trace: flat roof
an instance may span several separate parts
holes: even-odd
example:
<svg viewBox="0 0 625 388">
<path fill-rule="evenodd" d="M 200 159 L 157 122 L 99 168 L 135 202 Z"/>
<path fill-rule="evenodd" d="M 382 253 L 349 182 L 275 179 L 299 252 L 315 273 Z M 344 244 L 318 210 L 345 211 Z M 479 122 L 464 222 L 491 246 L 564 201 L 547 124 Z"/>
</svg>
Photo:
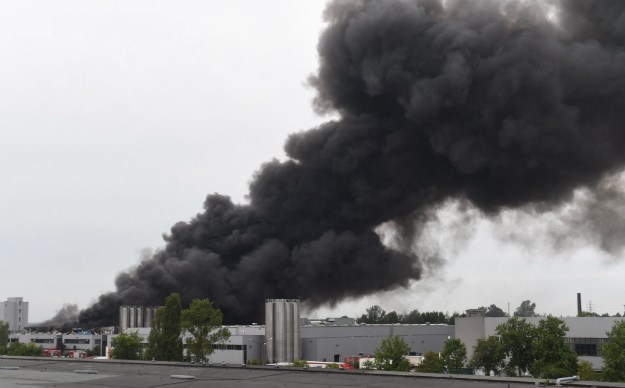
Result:
<svg viewBox="0 0 625 388">
<path fill-rule="evenodd" d="M 51 358 L 35 358 L 1 357 L 0 362 L 0 386 L 18 385 L 32 387 L 66 386 L 77 387 L 148 387 L 168 385 L 203 387 L 243 387 L 268 388 L 272 387 L 309 388 L 314 386 L 352 388 L 368 386 L 391 388 L 415 387 L 426 388 L 450 388 L 501 387 L 504 380 L 493 378 L 492 383 L 476 376 L 456 377 L 446 375 L 432 375 L 428 377 L 403 373 L 337 370 L 303 370 L 292 368 L 225 366 L 205 366 L 181 363 L 78 360 Z M 517 388 L 534 385 L 534 379 L 515 379 L 518 381 L 506 381 L 506 386 Z M 174 379 L 173 375 L 184 376 L 186 379 Z"/>
</svg>

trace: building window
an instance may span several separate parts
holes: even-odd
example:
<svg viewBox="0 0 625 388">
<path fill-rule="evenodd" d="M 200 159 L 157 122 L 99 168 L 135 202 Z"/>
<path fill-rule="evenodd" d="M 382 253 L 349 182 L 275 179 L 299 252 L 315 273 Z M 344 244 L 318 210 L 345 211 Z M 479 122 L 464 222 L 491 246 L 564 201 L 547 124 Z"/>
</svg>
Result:
<svg viewBox="0 0 625 388">
<path fill-rule="evenodd" d="M 66 339 L 65 338 L 64 343 L 69 344 L 90 344 L 90 339 Z"/>
<path fill-rule="evenodd" d="M 243 345 L 236 345 L 218 344 L 213 344 L 212 346 L 214 350 L 243 350 Z"/>
<path fill-rule="evenodd" d="M 44 339 L 31 339 L 31 342 L 41 344 L 49 344 L 54 343 L 54 339 L 50 338 L 51 339 L 46 338 Z"/>
<path fill-rule="evenodd" d="M 586 356 L 601 357 L 601 345 L 608 339 L 602 338 L 567 338 L 570 348 L 579 356 Z"/>
<path fill-rule="evenodd" d="M 597 345 L 595 344 L 575 344 L 575 352 L 580 356 L 597 356 Z"/>
</svg>

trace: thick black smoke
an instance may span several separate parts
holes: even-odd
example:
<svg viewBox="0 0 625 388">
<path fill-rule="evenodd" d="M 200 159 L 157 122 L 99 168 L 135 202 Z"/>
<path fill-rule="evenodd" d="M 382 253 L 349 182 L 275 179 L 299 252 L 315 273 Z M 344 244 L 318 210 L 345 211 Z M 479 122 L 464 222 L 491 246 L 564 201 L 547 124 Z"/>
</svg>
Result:
<svg viewBox="0 0 625 388">
<path fill-rule="evenodd" d="M 622 169 L 625 159 L 625 1 L 564 0 L 560 1 L 352 1 L 338 0 L 329 4 L 325 14 L 328 24 L 319 41 L 320 68 L 310 81 L 319 92 L 314 105 L 321 111 L 336 111 L 340 118 L 311 130 L 290 136 L 285 147 L 290 160 L 264 164 L 250 185 L 250 205 L 234 205 L 227 197 L 214 194 L 207 198 L 204 211 L 191 221 L 176 224 L 165 238 L 166 247 L 128 273 L 121 274 L 116 281 L 117 292 L 102 295 L 95 305 L 79 314 L 82 323 L 96 325 L 114 323 L 119 303 L 156 305 L 175 290 L 187 301 L 195 297 L 209 297 L 223 310 L 227 321 L 242 323 L 261 320 L 264 298 L 302 298 L 311 306 L 335 303 L 341 299 L 404 286 L 420 277 L 421 265 L 416 255 L 385 248 L 374 229 L 382 223 L 420 215 L 443 201 L 455 198 L 466 200 L 486 213 L 538 203 L 546 210 L 569 198 L 576 187 L 594 188 L 606 174 Z"/>
</svg>

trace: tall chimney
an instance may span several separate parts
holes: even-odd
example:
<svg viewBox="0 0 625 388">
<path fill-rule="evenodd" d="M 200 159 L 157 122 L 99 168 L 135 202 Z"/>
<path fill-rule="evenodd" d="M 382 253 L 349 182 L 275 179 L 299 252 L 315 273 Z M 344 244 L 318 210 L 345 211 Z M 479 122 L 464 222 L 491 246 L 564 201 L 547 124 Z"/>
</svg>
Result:
<svg viewBox="0 0 625 388">
<path fill-rule="evenodd" d="M 581 297 L 581 293 L 577 293 L 577 315 L 578 317 L 582 315 L 582 306 Z"/>
</svg>

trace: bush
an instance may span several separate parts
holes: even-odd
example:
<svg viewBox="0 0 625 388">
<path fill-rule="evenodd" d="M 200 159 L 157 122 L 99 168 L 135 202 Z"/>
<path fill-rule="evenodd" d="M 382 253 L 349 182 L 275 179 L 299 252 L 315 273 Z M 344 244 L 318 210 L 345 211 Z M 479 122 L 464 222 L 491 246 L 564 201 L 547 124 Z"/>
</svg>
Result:
<svg viewBox="0 0 625 388">
<path fill-rule="evenodd" d="M 588 361 L 584 360 L 579 360 L 578 363 L 578 370 L 577 372 L 581 380 L 589 381 L 593 381 L 596 380 L 597 375 L 593 368 L 592 363 Z"/>
<path fill-rule="evenodd" d="M 328 363 L 327 365 L 326 363 L 326 368 L 337 369 L 339 369 L 339 367 L 338 363 Z"/>
<path fill-rule="evenodd" d="M 374 366 L 374 362 L 371 360 L 365 360 L 363 363 L 363 367 L 362 369 L 368 370 L 372 370 Z"/>
<path fill-rule="evenodd" d="M 93 349 L 91 349 L 87 350 L 87 356 L 92 357 L 102 356 L 101 355 L 101 346 L 99 345 L 95 345 Z"/>
<path fill-rule="evenodd" d="M 296 367 L 303 367 L 307 365 L 307 361 L 306 360 L 298 359 L 293 361 L 293 366 Z"/>
<path fill-rule="evenodd" d="M 113 359 L 117 359 L 136 360 L 140 358 L 141 346 L 142 337 L 136 332 L 127 333 L 123 332 L 113 339 L 112 342 L 113 350 L 111 355 Z"/>
<path fill-rule="evenodd" d="M 425 354 L 423 360 L 420 365 L 416 368 L 418 372 L 433 373 L 444 373 L 445 366 L 444 361 L 440 358 L 438 353 L 429 351 Z"/>
<path fill-rule="evenodd" d="M 18 342 L 14 342 L 10 344 L 7 350 L 7 355 L 20 356 L 43 356 L 43 349 L 35 344 L 31 342 L 27 344 L 22 343 Z"/>
</svg>

